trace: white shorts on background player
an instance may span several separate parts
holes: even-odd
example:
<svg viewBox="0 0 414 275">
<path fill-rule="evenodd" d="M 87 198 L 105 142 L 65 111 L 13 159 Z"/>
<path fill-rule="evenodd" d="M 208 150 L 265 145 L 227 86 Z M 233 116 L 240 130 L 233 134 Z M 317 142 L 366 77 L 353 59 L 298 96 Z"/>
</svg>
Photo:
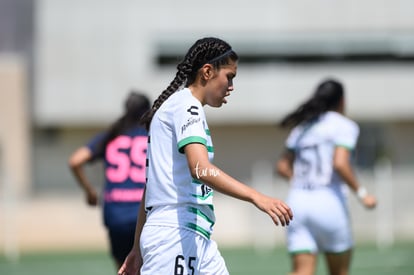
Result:
<svg viewBox="0 0 414 275">
<path fill-rule="evenodd" d="M 338 253 L 343 252 L 349 249 L 353 246 L 353 239 L 347 205 L 340 188 L 329 188 L 325 187 L 312 190 L 307 190 L 296 188 L 289 193 L 286 203 L 291 206 L 294 214 L 294 218 L 289 225 L 287 229 L 287 248 L 290 253 L 312 253 L 323 252 Z"/>
</svg>

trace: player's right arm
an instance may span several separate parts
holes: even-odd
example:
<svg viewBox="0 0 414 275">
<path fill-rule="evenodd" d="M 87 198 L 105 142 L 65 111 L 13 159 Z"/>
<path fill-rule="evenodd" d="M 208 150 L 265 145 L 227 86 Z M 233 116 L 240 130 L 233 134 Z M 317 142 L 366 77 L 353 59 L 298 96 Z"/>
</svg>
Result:
<svg viewBox="0 0 414 275">
<path fill-rule="evenodd" d="M 286 149 L 282 155 L 279 159 L 276 164 L 276 170 L 279 175 L 284 178 L 288 180 L 292 179 L 293 173 L 293 167 L 294 155 L 293 151 Z"/>
<path fill-rule="evenodd" d="M 73 174 L 81 188 L 83 189 L 86 195 L 86 200 L 89 205 L 97 205 L 98 201 L 98 197 L 97 193 L 95 189 L 86 176 L 83 167 L 87 162 L 91 160 L 92 156 L 92 153 L 88 147 L 84 146 L 79 148 L 70 156 L 69 161 L 69 166 Z"/>
</svg>

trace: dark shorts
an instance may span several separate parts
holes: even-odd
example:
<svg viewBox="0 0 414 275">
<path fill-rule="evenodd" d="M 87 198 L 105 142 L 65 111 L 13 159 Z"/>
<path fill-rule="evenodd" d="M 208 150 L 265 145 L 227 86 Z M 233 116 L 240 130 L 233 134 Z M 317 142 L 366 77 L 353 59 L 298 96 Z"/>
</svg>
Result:
<svg viewBox="0 0 414 275">
<path fill-rule="evenodd" d="M 121 229 L 117 229 L 109 228 L 108 231 L 110 243 L 111 253 L 114 258 L 119 262 L 122 263 L 130 251 L 133 245 L 135 233 L 135 224 L 130 226 L 126 226 Z"/>
</svg>

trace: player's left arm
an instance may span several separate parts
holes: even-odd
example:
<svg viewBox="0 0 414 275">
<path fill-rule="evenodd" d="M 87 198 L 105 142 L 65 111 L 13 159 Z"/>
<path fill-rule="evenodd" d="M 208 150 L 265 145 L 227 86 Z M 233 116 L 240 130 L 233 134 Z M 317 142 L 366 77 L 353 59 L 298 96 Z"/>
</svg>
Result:
<svg viewBox="0 0 414 275">
<path fill-rule="evenodd" d="M 249 202 L 253 204 L 258 208 L 269 215 L 277 226 L 279 223 L 283 226 L 288 225 L 293 216 L 291 209 L 283 201 L 265 195 L 259 192 L 245 184 L 235 179 L 211 163 L 208 158 L 208 153 L 205 145 L 198 143 L 192 143 L 185 146 L 184 149 L 192 177 L 201 181 L 210 187 L 217 191 L 235 198 Z"/>
<path fill-rule="evenodd" d="M 358 197 L 365 207 L 370 208 L 374 208 L 376 205 L 376 198 L 372 195 L 368 194 L 366 190 L 358 181 L 350 161 L 351 157 L 351 153 L 349 149 L 341 146 L 337 146 L 334 153 L 333 166 L 335 170 Z"/>
</svg>

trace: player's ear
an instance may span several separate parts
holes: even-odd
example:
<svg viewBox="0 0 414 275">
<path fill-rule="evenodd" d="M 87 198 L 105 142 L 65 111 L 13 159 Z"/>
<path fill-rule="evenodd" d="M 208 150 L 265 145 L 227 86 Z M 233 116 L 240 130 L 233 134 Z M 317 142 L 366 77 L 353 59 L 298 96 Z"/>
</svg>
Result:
<svg viewBox="0 0 414 275">
<path fill-rule="evenodd" d="M 200 70 L 201 72 L 201 77 L 203 80 L 207 80 L 212 78 L 214 74 L 214 67 L 210 64 L 204 64 Z"/>
</svg>

